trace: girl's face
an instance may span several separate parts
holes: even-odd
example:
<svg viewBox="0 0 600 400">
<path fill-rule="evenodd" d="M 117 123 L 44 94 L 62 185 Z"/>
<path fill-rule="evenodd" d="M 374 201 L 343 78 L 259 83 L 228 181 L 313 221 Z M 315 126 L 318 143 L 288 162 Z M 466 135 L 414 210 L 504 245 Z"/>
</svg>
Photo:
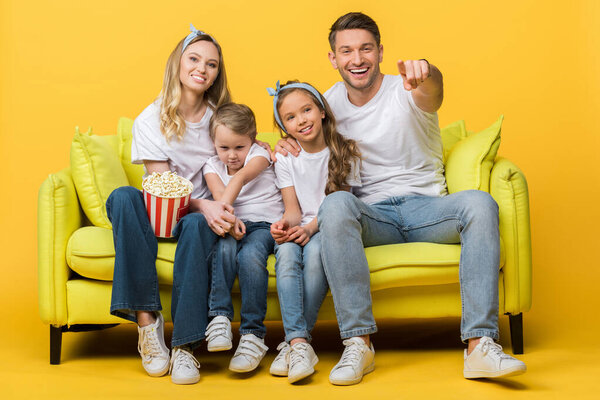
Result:
<svg viewBox="0 0 600 400">
<path fill-rule="evenodd" d="M 319 109 L 312 98 L 302 90 L 295 90 L 284 97 L 278 110 L 282 122 L 288 134 L 301 143 L 311 143 L 316 141 L 320 142 L 324 140 L 322 132 L 322 119 L 325 118 L 325 113 Z"/>
<path fill-rule="evenodd" d="M 228 168 L 228 173 L 232 175 L 244 166 L 245 161 L 253 142 L 250 137 L 236 133 L 227 127 L 222 125 L 218 125 L 215 130 L 215 138 L 214 143 L 218 157 Z"/>
<path fill-rule="evenodd" d="M 179 76 L 183 91 L 188 90 L 196 94 L 204 93 L 213 84 L 217 77 L 220 69 L 219 60 L 219 54 L 215 45 L 211 42 L 205 40 L 201 40 L 191 44 L 187 47 L 182 55 L 180 62 L 180 72 Z"/>
</svg>

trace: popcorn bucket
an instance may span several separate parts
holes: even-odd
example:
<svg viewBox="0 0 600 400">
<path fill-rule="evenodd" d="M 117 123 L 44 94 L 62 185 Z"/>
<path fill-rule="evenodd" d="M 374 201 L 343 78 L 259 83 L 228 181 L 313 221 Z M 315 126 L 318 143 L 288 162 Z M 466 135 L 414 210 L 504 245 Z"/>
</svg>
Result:
<svg viewBox="0 0 600 400">
<path fill-rule="evenodd" d="M 155 196 L 143 189 L 144 202 L 150 222 L 156 237 L 169 238 L 173 236 L 173 230 L 179 220 L 183 218 L 188 213 L 191 194 L 181 197 L 177 197 L 171 198 Z"/>
</svg>

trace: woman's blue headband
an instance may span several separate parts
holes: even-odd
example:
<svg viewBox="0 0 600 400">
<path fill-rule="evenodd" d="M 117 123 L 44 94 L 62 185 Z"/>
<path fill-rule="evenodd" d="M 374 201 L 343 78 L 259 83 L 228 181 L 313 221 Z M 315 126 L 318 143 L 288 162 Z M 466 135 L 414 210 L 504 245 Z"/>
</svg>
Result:
<svg viewBox="0 0 600 400">
<path fill-rule="evenodd" d="M 215 43 L 216 43 L 215 39 L 213 37 L 206 33 L 202 31 L 198 30 L 191 24 L 190 25 L 190 29 L 191 33 L 185 38 L 183 43 L 182 52 L 183 53 L 188 45 L 190 44 L 192 40 L 198 36 L 200 36 L 204 35 L 209 36 L 211 40 Z"/>
<path fill-rule="evenodd" d="M 285 85 L 281 88 L 279 80 L 276 84 L 276 89 L 271 88 L 267 88 L 269 95 L 274 96 L 273 102 L 274 116 L 277 123 L 283 132 L 287 133 L 281 120 L 277 108 L 277 103 L 280 93 L 288 89 L 298 88 L 306 90 L 313 94 L 318 100 L 323 108 L 325 110 L 325 105 L 320 93 L 312 86 L 308 84 L 304 83 L 293 83 Z"/>
</svg>

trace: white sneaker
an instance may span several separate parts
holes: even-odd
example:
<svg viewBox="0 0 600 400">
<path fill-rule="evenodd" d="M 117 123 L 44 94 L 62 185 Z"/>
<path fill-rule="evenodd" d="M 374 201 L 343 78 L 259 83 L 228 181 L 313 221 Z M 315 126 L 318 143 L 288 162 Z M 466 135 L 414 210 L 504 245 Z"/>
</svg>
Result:
<svg viewBox="0 0 600 400">
<path fill-rule="evenodd" d="M 239 344 L 233 357 L 230 362 L 229 369 L 235 372 L 249 372 L 253 370 L 257 367 L 269 348 L 264 343 L 264 339 L 259 338 L 253 334 L 244 334 L 240 339 Z"/>
<path fill-rule="evenodd" d="M 200 378 L 199 367 L 200 369 L 200 364 L 191 352 L 189 348 L 182 346 L 178 346 L 173 349 L 170 368 L 172 382 L 176 384 L 193 384 L 198 382 Z"/>
<path fill-rule="evenodd" d="M 289 362 L 289 357 L 290 345 L 284 341 L 277 346 L 278 354 L 275 358 L 270 367 L 270 374 L 277 376 L 288 376 Z"/>
<path fill-rule="evenodd" d="M 292 345 L 289 354 L 289 364 L 288 381 L 292 383 L 296 382 L 314 373 L 314 366 L 318 363 L 318 359 L 312 347 L 309 343 L 302 342 Z"/>
<path fill-rule="evenodd" d="M 160 312 L 156 312 L 156 321 L 152 324 L 142 327 L 138 327 L 138 351 L 142 358 L 142 364 L 147 373 L 151 376 L 163 376 L 169 370 L 169 350 L 164 341 L 164 320 Z"/>
<path fill-rule="evenodd" d="M 502 347 L 489 337 L 484 336 L 472 352 L 468 356 L 466 348 L 464 351 L 464 368 L 463 373 L 465 378 L 471 379 L 478 378 L 491 378 L 506 377 L 518 375 L 525 373 L 527 369 L 525 364 L 521 361 L 503 352 Z"/>
<path fill-rule="evenodd" d="M 207 327 L 205 332 L 207 344 L 207 349 L 209 352 L 224 351 L 232 348 L 232 340 L 233 336 L 231 330 L 231 324 L 229 319 L 225 316 L 218 316 L 214 317 Z"/>
<path fill-rule="evenodd" d="M 359 337 L 353 337 L 343 341 L 345 349 L 340 360 L 332 370 L 329 377 L 330 382 L 335 385 L 350 385 L 358 383 L 362 380 L 363 375 L 371 372 L 375 369 L 374 354 L 375 354 L 372 341 L 370 347 L 366 345 L 365 341 Z"/>
</svg>

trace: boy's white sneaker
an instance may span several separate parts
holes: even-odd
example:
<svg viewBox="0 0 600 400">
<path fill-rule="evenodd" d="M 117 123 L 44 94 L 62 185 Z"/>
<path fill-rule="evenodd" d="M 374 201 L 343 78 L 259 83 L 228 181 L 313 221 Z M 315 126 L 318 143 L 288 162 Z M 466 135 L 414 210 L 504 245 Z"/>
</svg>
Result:
<svg viewBox="0 0 600 400">
<path fill-rule="evenodd" d="M 264 339 L 258 337 L 253 334 L 244 334 L 240 339 L 240 341 L 235 353 L 230 362 L 229 369 L 235 372 L 249 372 L 253 370 L 257 367 L 269 348 L 264 343 Z"/>
<path fill-rule="evenodd" d="M 169 350 L 164 341 L 164 320 L 160 312 L 156 312 L 156 321 L 152 324 L 142 327 L 138 327 L 138 351 L 142 358 L 142 364 L 147 373 L 151 376 L 163 376 L 169 370 Z"/>
<path fill-rule="evenodd" d="M 232 348 L 232 340 L 233 336 L 231 330 L 231 324 L 229 319 L 225 316 L 220 316 L 220 315 L 213 318 L 211 322 L 208 325 L 205 333 L 207 344 L 207 349 L 209 352 L 224 351 Z"/>
<path fill-rule="evenodd" d="M 270 367 L 270 374 L 277 376 L 288 376 L 289 362 L 289 352 L 291 347 L 288 343 L 284 341 L 279 344 L 277 348 L 279 352 L 273 361 Z"/>
<path fill-rule="evenodd" d="M 472 352 L 468 356 L 466 348 L 464 351 L 464 368 L 463 373 L 465 378 L 469 379 L 480 378 L 496 378 L 513 376 L 523 374 L 527 369 L 525 364 L 521 361 L 503 352 L 502 347 L 489 337 L 484 336 Z"/>
<path fill-rule="evenodd" d="M 172 382 L 176 384 L 193 384 L 198 382 L 200 378 L 199 367 L 200 369 L 200 364 L 194 356 L 188 347 L 178 346 L 173 349 L 170 368 Z"/>
<path fill-rule="evenodd" d="M 292 345 L 289 352 L 289 362 L 288 381 L 292 383 L 296 382 L 314 373 L 314 366 L 318 363 L 318 359 L 312 347 L 309 343 L 302 342 Z"/>
<path fill-rule="evenodd" d="M 329 377 L 330 382 L 335 385 L 350 385 L 358 383 L 362 380 L 363 375 L 371 372 L 375 369 L 374 356 L 375 353 L 372 341 L 370 347 L 366 345 L 365 341 L 359 337 L 353 337 L 343 341 L 345 348 L 340 360 L 332 370 Z"/>
</svg>

